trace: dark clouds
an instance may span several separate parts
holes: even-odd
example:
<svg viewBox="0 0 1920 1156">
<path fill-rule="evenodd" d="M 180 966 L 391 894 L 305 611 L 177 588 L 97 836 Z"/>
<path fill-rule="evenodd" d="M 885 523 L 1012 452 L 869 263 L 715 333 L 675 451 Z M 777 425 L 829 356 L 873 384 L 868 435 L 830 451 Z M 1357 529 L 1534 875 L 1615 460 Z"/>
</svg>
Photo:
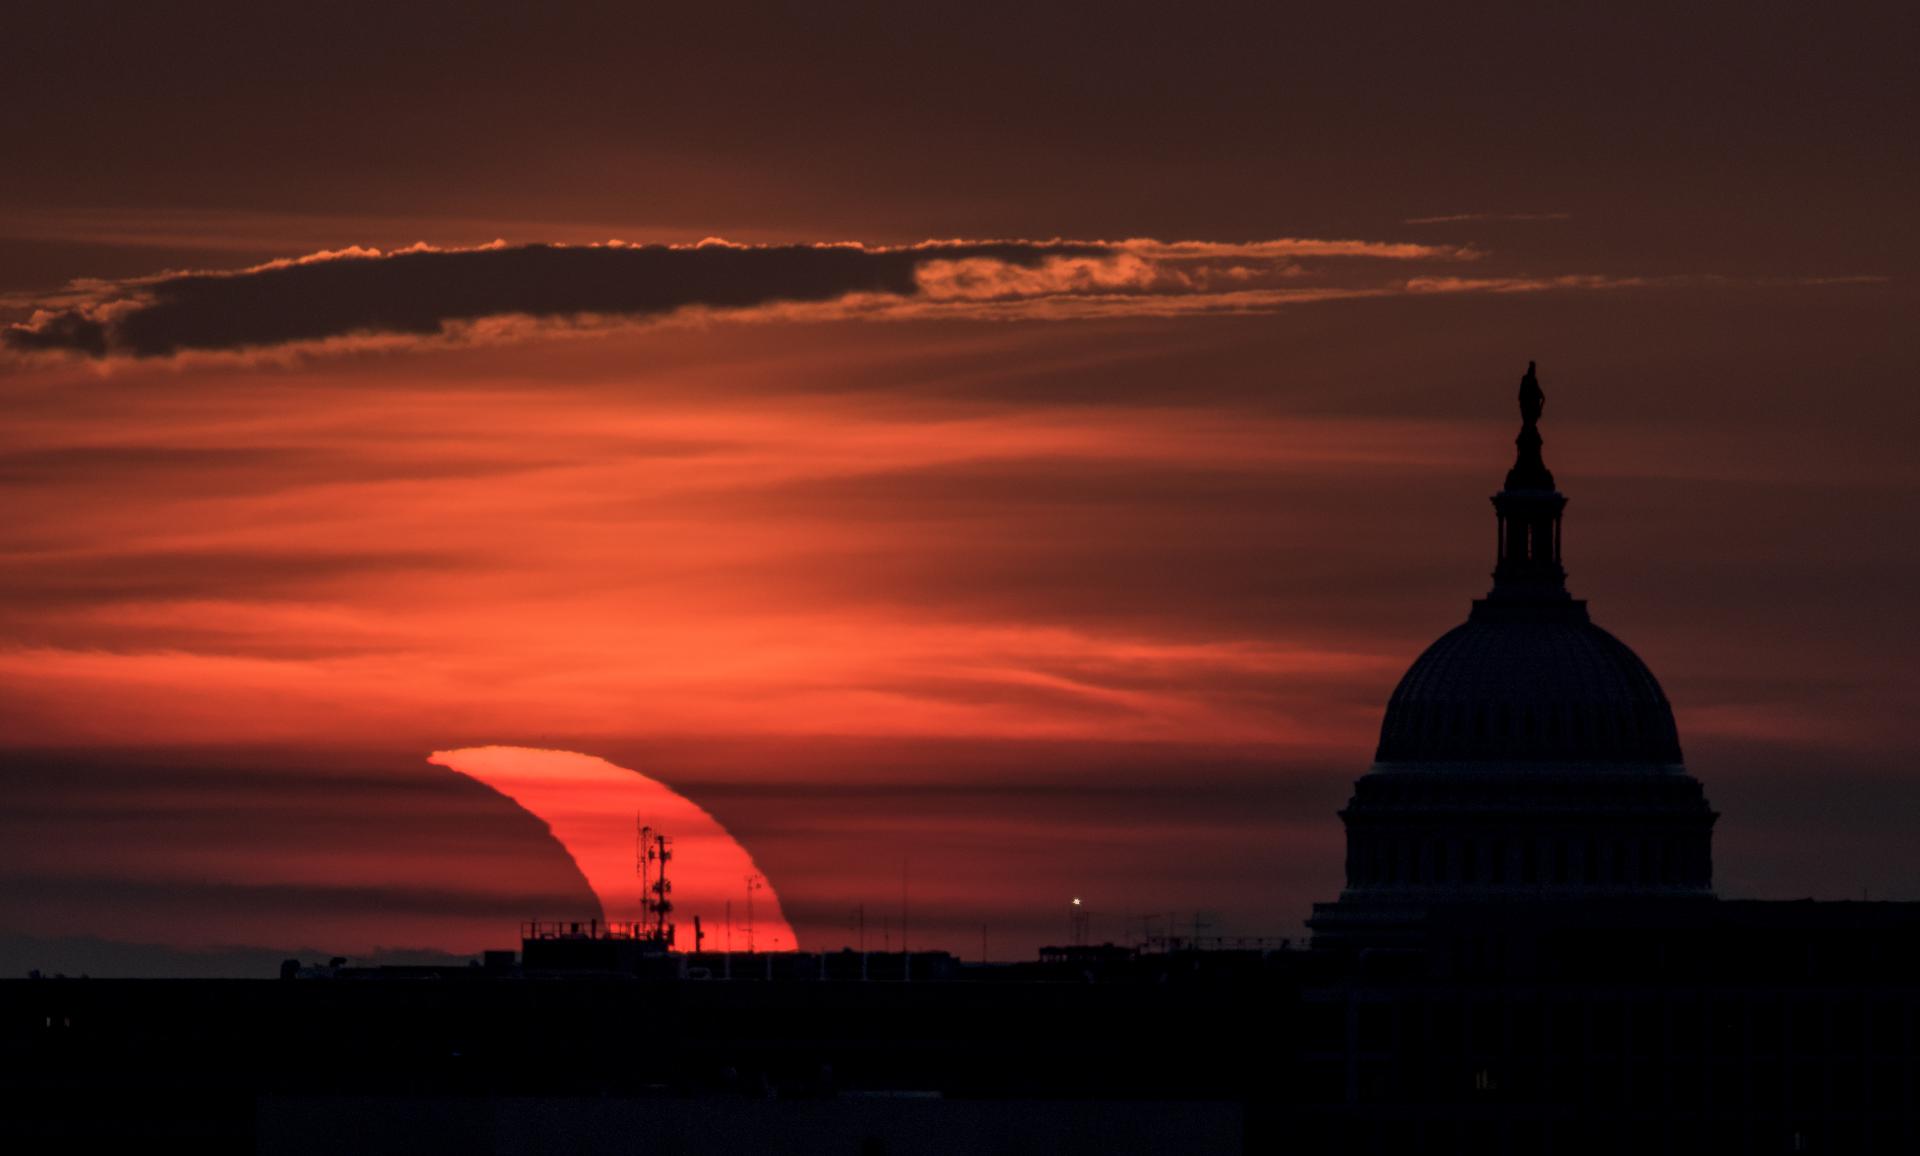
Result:
<svg viewBox="0 0 1920 1156">
<path fill-rule="evenodd" d="M 486 787 L 427 765 L 422 756 L 337 749 L 323 753 L 236 747 L 163 750 L 123 748 L 65 752 L 13 749 L 0 752 L 0 784 L 10 802 L 0 824 L 0 962 L 19 958 L 29 966 L 86 970 L 62 944 L 33 955 L 4 933 L 37 937 L 93 935 L 110 940 L 200 948 L 240 944 L 363 953 L 378 945 L 413 947 L 455 942 L 470 948 L 511 942 L 518 921 L 534 911 L 595 914 L 597 905 L 575 867 L 541 823 Z"/>
<path fill-rule="evenodd" d="M 692 310 L 706 316 L 794 321 L 967 319 L 1006 322 L 1265 314 L 1306 304 L 1409 298 L 1435 302 L 1449 297 L 1809 286 L 1829 289 L 1881 284 L 1874 275 L 1728 278 L 1717 274 L 1634 275 L 1530 269 L 1467 244 L 1291 237 L 1249 241 L 1169 241 L 1136 236 L 1122 240 L 932 240 L 906 246 L 829 243 L 744 245 L 713 238 L 686 245 L 495 243 L 474 248 L 438 248 L 422 243 L 389 252 L 356 246 L 229 271 L 174 272 L 123 280 L 79 280 L 39 298 L 15 296 L 0 314 L 26 317 L 0 329 L 0 347 L 24 354 L 55 352 L 91 357 L 157 358 L 180 354 L 406 345 L 424 341 L 525 339 L 555 330 L 594 331 Z"/>
<path fill-rule="evenodd" d="M 30 318 L 0 333 L 16 352 L 62 351 L 90 356 L 160 357 L 186 351 L 232 351 L 374 336 L 429 337 L 490 318 L 577 321 L 650 318 L 688 309 L 735 311 L 761 306 L 842 303 L 850 315 L 897 315 L 902 304 L 1000 319 L 1081 317 L 1130 312 L 1260 311 L 1296 302 L 1395 293 L 1514 291 L 1512 278 L 1404 277 L 1381 282 L 1333 277 L 1302 279 L 1308 262 L 1441 262 L 1443 269 L 1475 260 L 1480 254 L 1464 246 L 1304 238 L 1222 243 L 1135 238 L 1121 241 L 930 241 L 906 247 L 846 243 L 742 245 L 711 239 L 693 245 L 551 244 L 444 249 L 421 245 L 390 252 L 357 247 L 227 272 L 170 273 L 116 282 L 78 282 L 34 307 Z M 1605 288 L 1633 281 L 1521 278 L 1521 288 Z"/>
<path fill-rule="evenodd" d="M 322 550 L 246 551 L 205 549 L 162 551 L 113 551 L 91 555 L 53 555 L 0 558 L 0 579 L 14 599 L 43 608 L 118 599 L 141 600 L 217 596 L 224 592 L 241 591 L 250 599 L 309 598 L 335 584 L 372 576 L 391 577 L 413 570 L 450 572 L 471 562 L 457 555 L 405 550 L 361 551 Z"/>
<path fill-rule="evenodd" d="M 350 253 L 264 266 L 236 273 L 187 273 L 124 284 L 80 308 L 46 312 L 5 332 L 6 344 L 20 351 L 58 349 L 93 355 L 163 356 L 185 350 L 227 350 L 311 341 L 362 333 L 431 335 L 450 323 L 496 316 L 656 315 L 687 307 L 737 308 L 777 301 L 823 301 L 853 293 L 908 295 L 916 291 L 915 269 L 926 260 L 977 258 L 1031 267 L 1048 257 L 1104 256 L 1100 248 L 1080 245 L 981 244 L 909 250 L 803 245 L 755 248 L 712 244 L 692 247 L 534 245 L 449 251 L 425 249 L 381 255 Z"/>
</svg>

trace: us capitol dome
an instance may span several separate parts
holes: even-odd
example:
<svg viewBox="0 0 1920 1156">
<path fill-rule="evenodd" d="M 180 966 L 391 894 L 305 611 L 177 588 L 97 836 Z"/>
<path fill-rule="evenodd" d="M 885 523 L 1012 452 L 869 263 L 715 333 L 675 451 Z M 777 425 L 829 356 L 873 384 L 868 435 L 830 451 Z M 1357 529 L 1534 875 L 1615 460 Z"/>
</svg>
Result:
<svg viewBox="0 0 1920 1156">
<path fill-rule="evenodd" d="M 1347 836 L 1346 885 L 1336 902 L 1316 904 L 1310 923 L 1316 947 L 1381 947 L 1410 942 L 1435 907 L 1553 901 L 1711 899 L 1713 812 L 1698 781 L 1686 771 L 1671 707 L 1654 674 L 1630 648 L 1591 620 L 1585 601 L 1569 596 L 1562 564 L 1562 514 L 1567 502 L 1542 458 L 1539 424 L 1545 401 L 1531 362 L 1518 394 L 1522 418 L 1515 463 L 1492 501 L 1497 521 L 1497 555 L 1491 592 L 1474 602 L 1467 620 L 1439 638 L 1407 670 L 1388 702 L 1373 766 L 1358 779 L 1342 816 Z"/>
</svg>

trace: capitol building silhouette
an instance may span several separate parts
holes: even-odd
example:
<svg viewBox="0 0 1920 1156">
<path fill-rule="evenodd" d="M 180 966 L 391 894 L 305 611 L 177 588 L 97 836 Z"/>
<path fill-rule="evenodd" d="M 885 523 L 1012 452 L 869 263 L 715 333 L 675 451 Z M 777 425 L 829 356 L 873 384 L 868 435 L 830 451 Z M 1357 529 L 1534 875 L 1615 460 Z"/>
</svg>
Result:
<svg viewBox="0 0 1920 1156">
<path fill-rule="evenodd" d="M 1309 918 L 1316 967 L 1300 970 L 1293 1030 L 1299 1110 L 1309 1151 L 1572 1153 L 1919 1152 L 1920 903 L 1722 900 L 1714 895 L 1711 839 L 1717 815 L 1684 763 L 1672 709 L 1653 672 L 1568 593 L 1562 556 L 1564 497 L 1542 455 L 1545 396 L 1531 362 L 1521 384 L 1516 460 L 1495 496 L 1495 565 L 1490 592 L 1413 662 L 1388 701 L 1373 762 L 1340 815 L 1347 833 L 1346 887 Z"/>
<path fill-rule="evenodd" d="M 1672 710 L 1655 676 L 1632 650 L 1591 620 L 1585 601 L 1569 596 L 1562 559 L 1562 515 L 1567 503 L 1544 462 L 1539 422 L 1545 399 L 1531 362 L 1520 388 L 1522 419 L 1515 462 L 1492 502 L 1496 512 L 1496 561 L 1490 593 L 1474 602 L 1468 620 L 1432 644 L 1403 676 L 1387 707 L 1373 768 L 1359 780 L 1343 817 L 1347 832 L 1347 886 L 1337 902 L 1318 905 L 1311 921 L 1317 947 L 1412 943 L 1425 918 L 1439 906 L 1560 903 L 1598 898 L 1688 901 L 1712 896 L 1711 834 L 1715 818 L 1699 782 L 1685 771 Z"/>
</svg>

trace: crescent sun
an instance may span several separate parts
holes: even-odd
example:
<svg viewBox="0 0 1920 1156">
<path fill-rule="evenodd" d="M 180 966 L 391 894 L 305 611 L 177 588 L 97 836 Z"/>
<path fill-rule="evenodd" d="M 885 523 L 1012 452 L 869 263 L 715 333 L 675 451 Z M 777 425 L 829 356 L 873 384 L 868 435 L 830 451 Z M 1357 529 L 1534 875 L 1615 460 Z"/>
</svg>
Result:
<svg viewBox="0 0 1920 1156">
<path fill-rule="evenodd" d="M 749 878 L 765 879 L 747 850 L 707 811 L 660 781 L 597 757 L 569 751 L 492 746 L 433 752 L 428 761 L 474 779 L 504 795 L 544 823 L 587 880 L 602 908 L 598 913 L 531 912 L 528 917 L 640 920 L 642 888 L 635 871 L 635 818 L 673 839 L 672 883 L 679 948 L 693 949 L 693 916 L 700 916 L 706 950 L 797 950 L 799 942 L 770 883 L 752 889 L 751 925 L 748 912 Z"/>
</svg>

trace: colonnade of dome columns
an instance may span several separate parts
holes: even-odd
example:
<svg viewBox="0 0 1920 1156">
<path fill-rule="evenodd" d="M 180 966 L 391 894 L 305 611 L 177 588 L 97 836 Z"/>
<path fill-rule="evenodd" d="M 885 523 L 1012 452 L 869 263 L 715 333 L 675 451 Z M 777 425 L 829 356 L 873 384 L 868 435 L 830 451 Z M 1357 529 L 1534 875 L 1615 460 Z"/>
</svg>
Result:
<svg viewBox="0 0 1920 1156">
<path fill-rule="evenodd" d="M 1710 836 L 1703 830 L 1547 831 L 1528 829 L 1508 831 L 1422 833 L 1403 831 L 1351 831 L 1348 839 L 1347 880 L 1348 890 L 1515 888 L 1631 890 L 1668 888 L 1703 892 L 1711 888 Z"/>
</svg>

